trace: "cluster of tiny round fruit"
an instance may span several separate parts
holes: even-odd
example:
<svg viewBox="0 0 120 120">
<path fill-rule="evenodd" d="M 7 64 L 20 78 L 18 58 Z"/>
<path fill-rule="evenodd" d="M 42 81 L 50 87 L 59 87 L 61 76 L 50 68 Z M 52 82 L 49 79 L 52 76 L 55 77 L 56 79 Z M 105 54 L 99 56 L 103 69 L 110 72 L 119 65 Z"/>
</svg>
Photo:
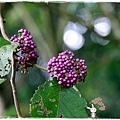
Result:
<svg viewBox="0 0 120 120">
<path fill-rule="evenodd" d="M 36 48 L 36 44 L 33 42 L 32 38 L 33 38 L 29 30 L 24 29 L 20 29 L 19 31 L 18 29 L 18 35 L 15 35 L 10 38 L 10 41 L 13 42 L 18 42 L 19 44 L 18 49 L 17 47 L 17 52 L 15 53 L 17 53 L 15 57 L 15 62 L 17 63 L 16 68 L 17 72 L 19 70 L 24 73 L 27 72 L 27 68 L 32 67 L 33 67 L 34 63 L 35 65 L 38 57 L 39 57 L 38 53 L 34 50 Z"/>
<path fill-rule="evenodd" d="M 86 70 L 87 66 L 85 66 L 85 60 L 81 59 L 77 59 L 79 58 L 75 59 L 74 56 L 74 54 L 70 51 L 67 50 L 65 51 L 61 53 L 60 52 L 57 58 L 55 57 L 51 58 L 48 63 L 47 67 L 48 71 L 49 72 L 51 77 L 56 77 L 58 82 L 58 84 L 62 85 L 60 86 L 68 87 L 72 86 L 78 83 L 79 82 L 84 81 L 86 76 L 87 72 Z"/>
</svg>

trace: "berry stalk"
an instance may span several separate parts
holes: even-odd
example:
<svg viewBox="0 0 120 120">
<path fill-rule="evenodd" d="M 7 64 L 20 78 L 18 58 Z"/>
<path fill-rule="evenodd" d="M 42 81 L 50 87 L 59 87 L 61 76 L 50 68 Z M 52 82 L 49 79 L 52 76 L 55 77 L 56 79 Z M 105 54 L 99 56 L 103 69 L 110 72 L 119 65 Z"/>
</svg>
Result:
<svg viewBox="0 0 120 120">
<path fill-rule="evenodd" d="M 47 68 L 45 68 L 36 64 L 34 64 L 34 66 L 42 70 L 47 71 Z"/>
</svg>

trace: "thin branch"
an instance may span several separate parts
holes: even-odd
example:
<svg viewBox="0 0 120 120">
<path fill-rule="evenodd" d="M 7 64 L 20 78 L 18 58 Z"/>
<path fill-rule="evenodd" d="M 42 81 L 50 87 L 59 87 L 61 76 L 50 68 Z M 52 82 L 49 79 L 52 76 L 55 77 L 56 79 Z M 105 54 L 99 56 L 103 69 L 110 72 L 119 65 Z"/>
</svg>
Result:
<svg viewBox="0 0 120 120">
<path fill-rule="evenodd" d="M 10 80 L 13 94 L 14 102 L 17 114 L 20 119 L 22 117 L 19 104 L 18 100 L 16 87 L 15 82 L 15 72 L 16 74 L 15 69 L 14 54 L 12 57 L 11 68 L 12 66 L 12 71 Z"/>
<path fill-rule="evenodd" d="M 15 66 L 14 57 L 14 53 L 12 56 L 11 66 L 12 70 L 10 81 L 12 89 L 12 90 L 14 101 L 15 106 L 18 117 L 21 118 L 22 117 L 19 104 L 18 100 L 16 87 L 15 80 L 15 72 L 16 74 L 15 70 Z M 3 38 L 4 38 L 9 41 L 10 41 L 8 37 L 5 32 L 3 21 L 1 14 L 1 3 L 0 6 L 0 28 Z"/>
<path fill-rule="evenodd" d="M 47 68 L 45 68 L 36 64 L 34 64 L 34 66 L 45 71 L 47 71 Z"/>
<path fill-rule="evenodd" d="M 1 13 L 1 3 L 0 5 L 0 27 L 2 35 L 5 39 L 9 41 L 9 39 L 5 32 L 4 25 Z"/>
</svg>

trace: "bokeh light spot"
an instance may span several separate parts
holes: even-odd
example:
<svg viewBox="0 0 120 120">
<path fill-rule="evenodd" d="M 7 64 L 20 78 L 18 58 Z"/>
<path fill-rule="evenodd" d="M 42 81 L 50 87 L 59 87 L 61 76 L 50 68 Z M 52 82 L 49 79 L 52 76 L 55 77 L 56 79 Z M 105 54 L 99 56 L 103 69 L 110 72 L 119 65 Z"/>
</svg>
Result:
<svg viewBox="0 0 120 120">
<path fill-rule="evenodd" d="M 100 17 L 102 18 L 97 18 L 94 22 L 94 31 L 98 33 L 98 34 L 102 36 L 106 36 L 110 33 L 111 29 L 111 24 L 110 20 L 106 17 Z"/>
<path fill-rule="evenodd" d="M 79 23 L 76 22 L 76 23 L 69 21 L 67 25 L 65 27 L 63 36 L 63 40 L 66 46 L 71 49 L 73 50 L 77 50 L 81 48 L 84 44 L 85 41 L 83 35 L 81 34 L 84 34 L 87 30 L 87 28 L 83 25 Z"/>
<path fill-rule="evenodd" d="M 76 32 L 77 31 L 71 30 L 67 30 L 64 34 L 63 38 L 64 42 L 70 49 L 75 50 L 79 49 L 83 46 L 84 42 L 84 40 L 83 36 Z"/>
</svg>

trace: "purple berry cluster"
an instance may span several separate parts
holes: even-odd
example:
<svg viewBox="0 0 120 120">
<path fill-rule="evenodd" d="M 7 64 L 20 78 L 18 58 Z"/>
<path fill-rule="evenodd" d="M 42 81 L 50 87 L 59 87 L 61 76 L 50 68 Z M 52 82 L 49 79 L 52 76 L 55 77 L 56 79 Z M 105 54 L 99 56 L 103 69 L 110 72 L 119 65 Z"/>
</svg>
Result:
<svg viewBox="0 0 120 120">
<path fill-rule="evenodd" d="M 18 42 L 20 44 L 17 49 L 17 56 L 15 58 L 16 64 L 17 62 L 16 69 L 17 70 L 22 70 L 20 71 L 25 73 L 27 70 L 27 68 L 32 67 L 33 67 L 34 63 L 35 65 L 38 57 L 39 57 L 38 53 L 34 50 L 36 48 L 36 44 L 33 42 L 32 38 L 33 38 L 29 30 L 24 29 L 20 29 L 19 31 L 18 29 L 18 35 L 15 35 L 10 38 L 10 41 L 13 42 Z"/>
<path fill-rule="evenodd" d="M 79 82 L 84 81 L 87 74 L 86 68 L 88 67 L 86 66 L 85 65 L 85 60 L 79 59 L 78 58 L 76 59 L 74 58 L 74 54 L 70 51 L 67 50 L 65 51 L 61 53 L 60 52 L 57 58 L 55 57 L 51 58 L 48 63 L 47 70 L 48 68 L 48 72 L 49 72 L 51 77 L 56 77 L 57 79 L 58 84 L 62 85 L 60 86 L 68 87 L 72 86 L 78 83 Z"/>
</svg>

